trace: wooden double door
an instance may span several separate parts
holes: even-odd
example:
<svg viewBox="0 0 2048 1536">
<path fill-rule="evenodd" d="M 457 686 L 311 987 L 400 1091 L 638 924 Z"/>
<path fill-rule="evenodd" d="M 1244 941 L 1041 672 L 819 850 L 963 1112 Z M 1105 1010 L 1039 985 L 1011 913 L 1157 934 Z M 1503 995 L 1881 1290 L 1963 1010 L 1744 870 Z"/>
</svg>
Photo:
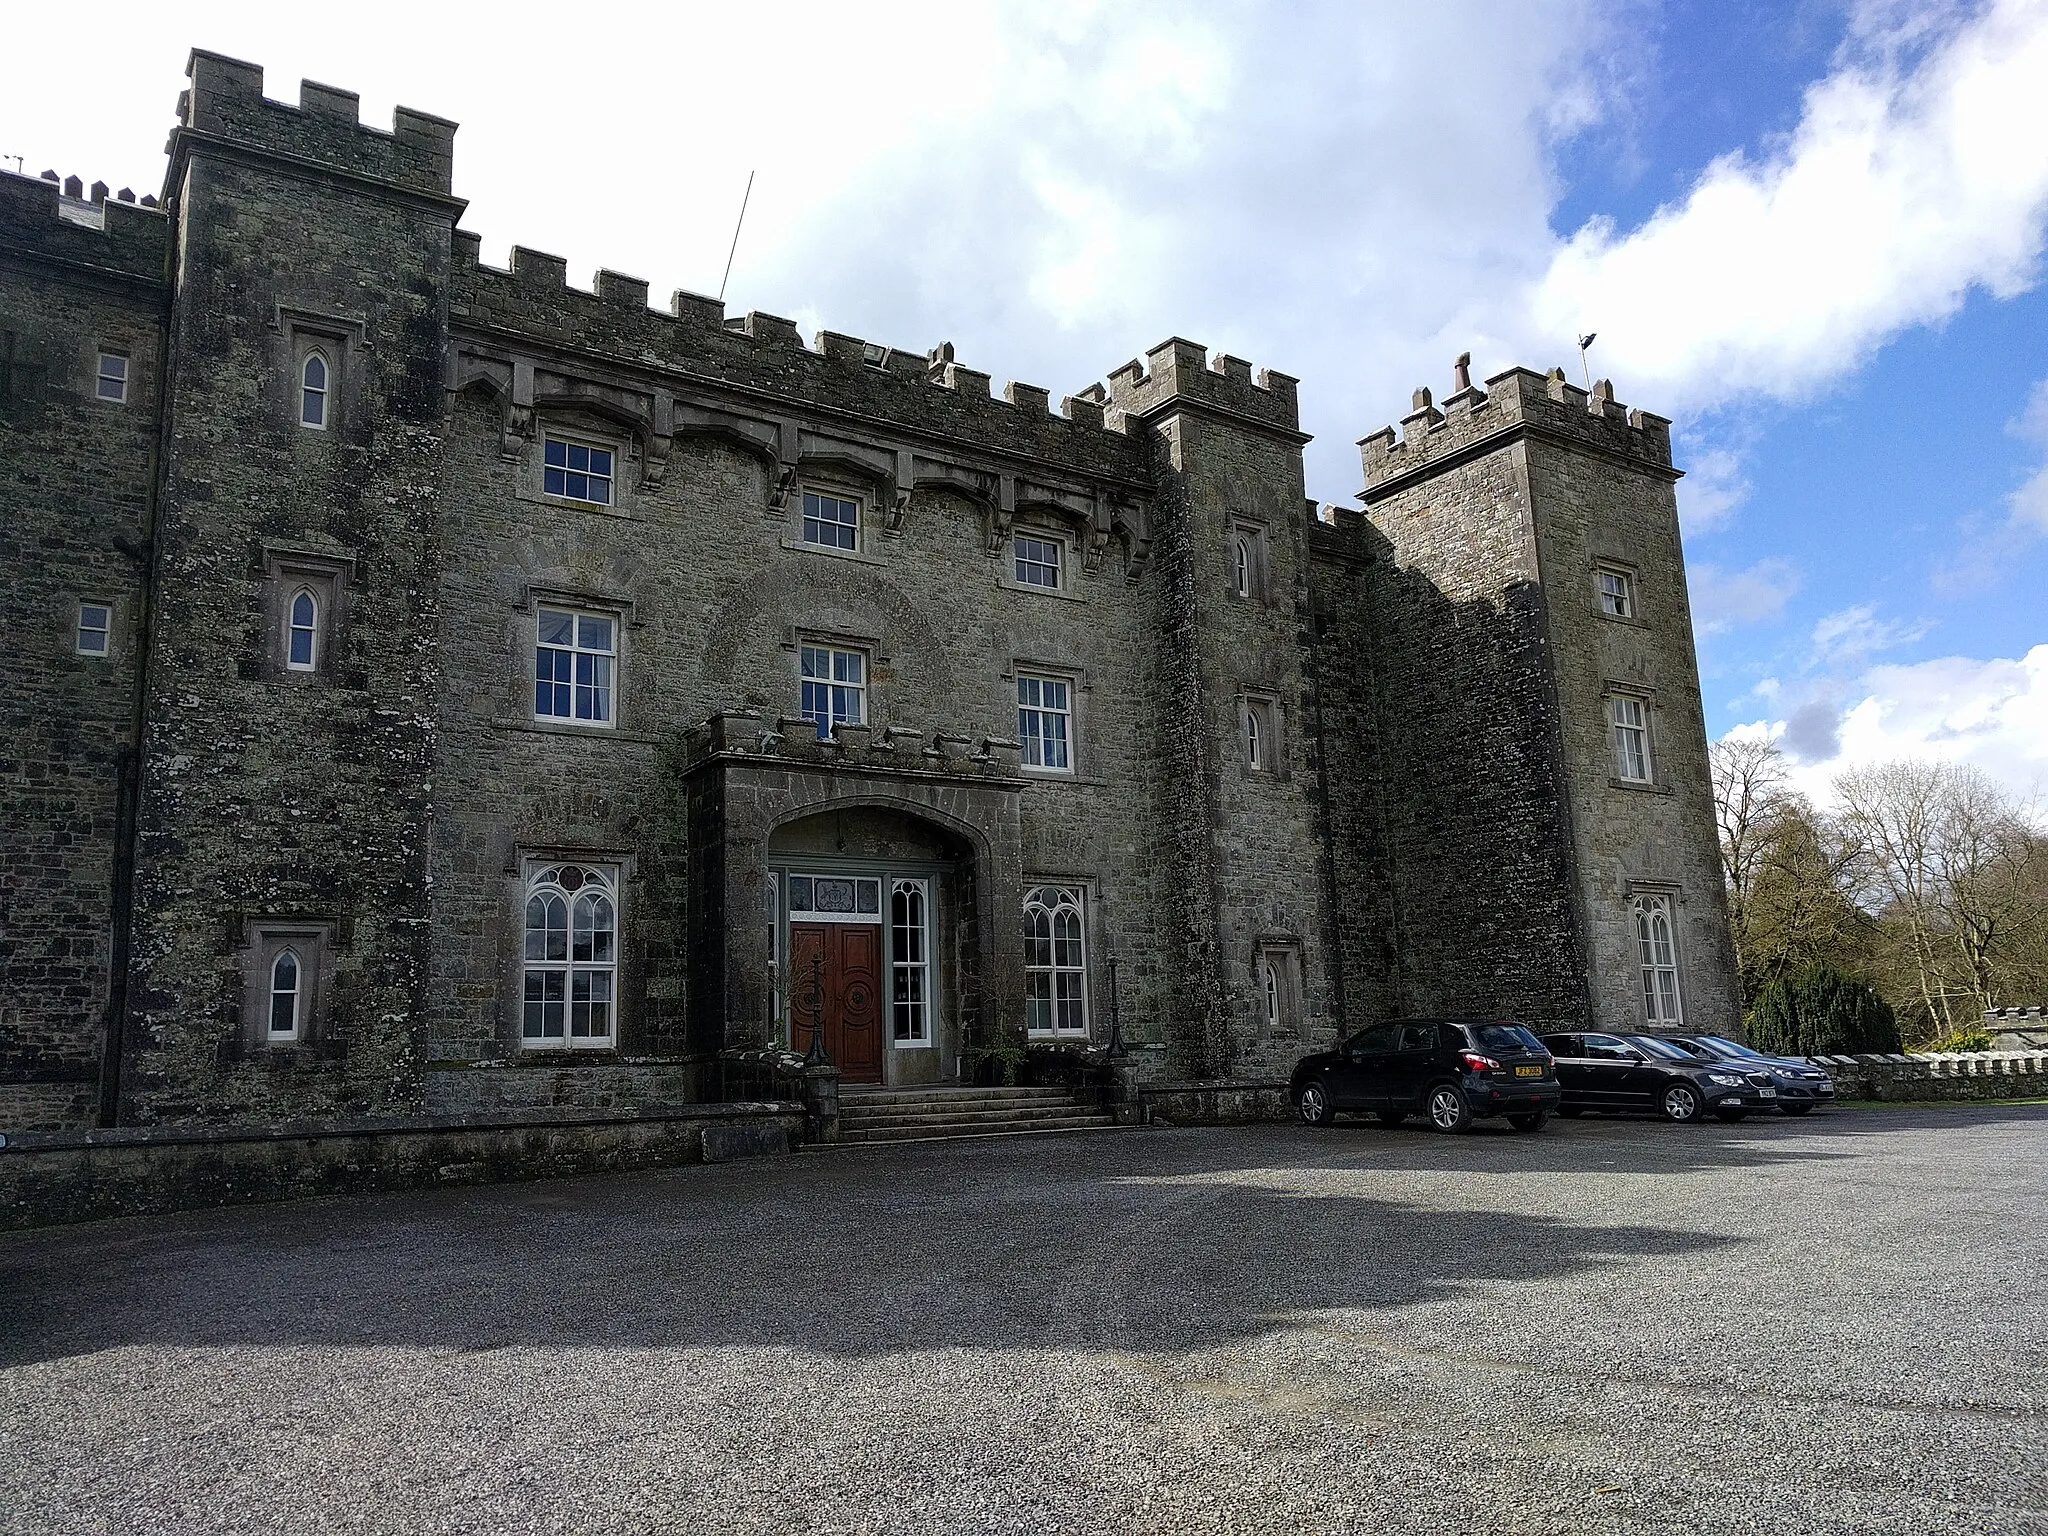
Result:
<svg viewBox="0 0 2048 1536">
<path fill-rule="evenodd" d="M 824 1049 L 847 1083 L 878 1083 L 882 1081 L 882 928 L 879 924 L 791 922 L 789 929 L 791 1045 L 798 1053 L 809 1050 L 813 1029 L 822 1027 Z"/>
</svg>

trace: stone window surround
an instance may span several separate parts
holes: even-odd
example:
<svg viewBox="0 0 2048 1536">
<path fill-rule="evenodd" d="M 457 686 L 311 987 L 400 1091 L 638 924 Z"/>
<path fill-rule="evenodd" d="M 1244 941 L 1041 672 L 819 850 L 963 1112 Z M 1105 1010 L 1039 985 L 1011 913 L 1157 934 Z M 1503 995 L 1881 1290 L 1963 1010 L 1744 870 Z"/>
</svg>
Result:
<svg viewBox="0 0 2048 1536">
<path fill-rule="evenodd" d="M 1068 766 L 1065 770 L 1037 768 L 1020 764 L 1020 771 L 1033 779 L 1051 782 L 1099 782 L 1083 779 L 1085 742 L 1089 728 L 1088 709 L 1092 688 L 1086 670 L 1073 663 L 1048 660 L 1032 656 L 1016 656 L 997 676 L 1004 690 L 1002 711 L 995 717 L 1003 721 L 1006 734 L 1015 730 L 1019 706 L 1016 681 L 1020 674 L 1065 682 L 1068 686 Z"/>
<path fill-rule="evenodd" d="M 1226 573 L 1226 589 L 1236 601 L 1266 603 L 1270 593 L 1270 541 L 1268 525 L 1264 521 L 1233 514 L 1230 520 L 1229 535 L 1225 545 Z M 1249 563 L 1248 590 L 1239 592 L 1237 577 L 1238 547 L 1240 541 L 1245 545 Z"/>
<path fill-rule="evenodd" d="M 320 1046 L 327 1038 L 334 955 L 339 936 L 339 924 L 332 916 L 246 917 L 240 954 L 241 998 L 239 1040 L 246 1052 L 301 1053 Z M 300 1007 L 298 1033 L 290 1040 L 271 1035 L 268 1028 L 272 973 L 276 958 L 287 948 L 296 952 L 300 963 Z"/>
<path fill-rule="evenodd" d="M 1643 614 L 1642 587 L 1638 567 L 1633 563 L 1619 558 L 1595 555 L 1589 560 L 1590 596 L 1595 614 L 1605 622 L 1639 628 L 1649 628 Z M 1619 575 L 1626 579 L 1631 612 L 1626 617 L 1607 612 L 1603 605 L 1599 584 L 1602 573 Z"/>
<path fill-rule="evenodd" d="M 358 350 L 368 351 L 367 328 L 364 319 L 278 304 L 271 329 L 285 340 L 287 365 L 284 378 L 288 419 L 294 431 L 333 432 L 353 416 L 348 386 L 352 380 Z M 319 428 L 307 426 L 301 418 L 304 370 L 307 359 L 317 351 L 327 364 L 325 415 Z"/>
<path fill-rule="evenodd" d="M 1235 722 L 1238 761 L 1244 773 L 1284 781 L 1290 777 L 1286 710 L 1277 689 L 1245 686 L 1240 688 L 1236 699 Z M 1250 724 L 1257 721 L 1262 745 L 1261 761 L 1255 764 L 1250 755 Z"/>
<path fill-rule="evenodd" d="M 514 499 L 546 508 L 552 513 L 569 513 L 632 521 L 644 520 L 634 504 L 634 476 L 627 473 L 628 467 L 639 462 L 638 440 L 624 427 L 574 401 L 550 401 L 534 406 L 532 428 L 516 457 Z M 545 492 L 545 445 L 549 439 L 603 449 L 612 453 L 611 503 L 590 502 Z"/>
<path fill-rule="evenodd" d="M 1649 685 L 1610 679 L 1604 681 L 1599 694 L 1603 728 L 1603 744 L 1607 757 L 1609 787 L 1639 793 L 1672 794 L 1674 789 L 1659 778 L 1660 749 L 1658 719 L 1658 690 Z M 1648 779 L 1634 780 L 1621 777 L 1615 770 L 1616 725 L 1613 716 L 1614 697 L 1630 697 L 1642 701 L 1644 709 Z"/>
<path fill-rule="evenodd" d="M 614 736 L 627 731 L 629 694 L 624 686 L 629 661 L 628 638 L 638 627 L 634 601 L 583 590 L 528 584 L 515 606 L 513 655 L 514 689 L 510 722 L 545 732 L 599 737 Z M 541 607 L 559 608 L 611 618 L 616 626 L 611 687 L 611 713 L 609 721 L 587 721 L 551 716 L 537 716 L 534 709 L 535 659 L 538 643 L 538 614 Z"/>
<path fill-rule="evenodd" d="M 1075 588 L 1082 564 L 1082 543 L 1071 528 L 1046 517 L 1021 512 L 1013 521 L 998 550 L 998 584 L 1004 588 L 1037 597 L 1075 602 L 1084 600 Z M 1048 587 L 1018 580 L 1015 571 L 1015 539 L 1020 535 L 1052 543 L 1060 548 L 1060 580 L 1056 587 Z"/>
<path fill-rule="evenodd" d="M 620 859 L 579 855 L 537 855 L 528 850 L 519 861 L 516 905 L 512 915 L 513 947 L 518 984 L 510 994 L 513 1049 L 523 1053 L 571 1053 L 580 1058 L 614 1055 L 619 1051 L 623 1024 L 624 943 L 626 932 L 626 864 Z M 579 962 L 574 958 L 575 907 L 581 891 L 567 898 L 565 916 L 569 946 L 562 960 L 530 960 L 526 954 L 527 908 L 539 888 L 539 878 L 545 871 L 569 864 L 595 872 L 603 881 L 599 894 L 611 904 L 611 960 Z M 559 1037 L 528 1037 L 525 1032 L 526 983 L 529 964 L 542 971 L 559 971 L 563 977 L 563 1034 Z M 576 1037 L 573 1033 L 573 978 L 578 969 L 608 976 L 609 1029 L 604 1037 Z"/>
<path fill-rule="evenodd" d="M 1301 939 L 1294 934 L 1262 934 L 1254 940 L 1251 970 L 1255 1016 L 1259 1021 L 1261 1033 L 1270 1036 L 1265 980 L 1268 966 L 1274 970 L 1278 986 L 1279 1019 L 1278 1034 L 1284 1037 L 1301 1039 L 1305 1032 L 1305 989 Z"/>
<path fill-rule="evenodd" d="M 625 477 L 621 472 L 628 461 L 624 444 L 603 433 L 591 431 L 579 423 L 566 427 L 542 418 L 534 434 L 534 445 L 540 476 L 537 488 L 540 499 L 549 505 L 603 513 L 618 511 Z M 546 491 L 546 447 L 551 442 L 604 452 L 611 456 L 611 473 L 605 477 L 610 499 L 599 501 Z"/>
<path fill-rule="evenodd" d="M 637 854 L 630 849 L 536 843 L 516 842 L 502 870 L 505 923 L 497 1004 L 498 1046 L 512 1057 L 567 1053 L 548 1046 L 527 1045 L 523 1039 L 525 906 L 532 877 L 548 865 L 576 864 L 604 870 L 612 884 L 616 948 L 612 1044 L 607 1047 L 579 1047 L 574 1051 L 576 1060 L 605 1059 L 624 1049 L 629 1020 L 627 1002 L 640 974 L 636 951 L 631 947 L 627 910 L 636 896 Z"/>
<path fill-rule="evenodd" d="M 1637 1004 L 1642 1002 L 1642 965 L 1636 928 L 1636 904 L 1642 898 L 1662 901 L 1669 924 L 1677 1015 L 1675 1020 L 1644 1022 L 1645 1029 L 1683 1027 L 1686 1015 L 1685 955 L 1679 914 L 1685 903 L 1682 885 L 1672 881 L 1630 878 L 1624 882 L 1624 909 L 1627 927 L 1626 938 L 1629 956 L 1630 996 Z"/>
<path fill-rule="evenodd" d="M 279 544 L 265 545 L 261 608 L 264 628 L 263 675 L 268 679 L 301 685 L 330 682 L 334 671 L 335 648 L 341 634 L 355 562 L 350 557 Z M 314 664 L 309 668 L 289 665 L 290 603 L 301 588 L 311 590 L 317 606 Z"/>
<path fill-rule="evenodd" d="M 781 543 L 783 549 L 808 555 L 878 565 L 888 563 L 877 551 L 883 531 L 879 525 L 879 501 L 872 487 L 857 485 L 849 479 L 835 479 L 825 474 L 807 472 L 799 479 L 789 494 Z M 851 550 L 807 542 L 803 538 L 803 500 L 805 491 L 853 502 L 858 509 L 855 547 Z"/>
</svg>

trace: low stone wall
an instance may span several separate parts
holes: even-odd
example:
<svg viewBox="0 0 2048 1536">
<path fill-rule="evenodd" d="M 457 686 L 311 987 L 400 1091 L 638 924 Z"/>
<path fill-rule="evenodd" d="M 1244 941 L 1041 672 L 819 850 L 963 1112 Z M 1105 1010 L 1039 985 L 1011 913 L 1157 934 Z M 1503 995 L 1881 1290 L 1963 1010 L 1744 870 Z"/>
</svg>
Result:
<svg viewBox="0 0 2048 1536">
<path fill-rule="evenodd" d="M 1135 1089 L 1139 1122 L 1190 1126 L 1285 1121 L 1293 1114 L 1285 1082 L 1252 1080 L 1218 1081 L 1156 1081 L 1139 1084 Z"/>
<path fill-rule="evenodd" d="M 1904 1055 L 1825 1056 L 1808 1058 L 1834 1079 L 1838 1098 L 1873 1100 L 1986 1100 L 2048 1098 L 2048 1052 L 1981 1052 Z"/>
<path fill-rule="evenodd" d="M 10 1136 L 0 1152 L 0 1230 L 325 1195 L 519 1181 L 670 1166 L 792 1151 L 803 1140 L 805 1117 L 800 1104 L 758 1103 L 684 1106 L 640 1115 L 542 1110 L 266 1130 L 150 1128 Z"/>
<path fill-rule="evenodd" d="M 491 1111 L 533 1109 L 574 1109 L 596 1111 L 656 1111 L 703 1101 L 702 1065 L 670 1060 L 605 1062 L 538 1063 L 528 1060 L 513 1064 L 492 1062 L 430 1065 L 426 1073 L 427 1106 L 437 1115 L 468 1116 Z"/>
</svg>

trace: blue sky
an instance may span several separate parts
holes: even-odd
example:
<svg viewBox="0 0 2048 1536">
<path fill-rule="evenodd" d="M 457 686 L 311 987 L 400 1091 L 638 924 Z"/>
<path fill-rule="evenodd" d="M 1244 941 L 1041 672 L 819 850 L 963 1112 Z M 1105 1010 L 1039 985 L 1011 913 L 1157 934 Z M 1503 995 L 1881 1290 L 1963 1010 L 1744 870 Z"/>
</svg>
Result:
<svg viewBox="0 0 2048 1536">
<path fill-rule="evenodd" d="M 2048 206 L 2048 0 L 1721 0 L 1447 0 L 1239 5 L 1075 0 L 1057 7 L 973 3 L 586 5 L 566 35 L 560 8 L 498 7 L 489 26 L 446 10 L 364 0 L 343 27 L 275 5 L 111 6 L 89 30 L 59 9 L 12 20 L 14 50 L 42 61 L 0 98 L 0 154 L 120 186 L 155 187 L 187 48 L 206 45 L 265 65 L 270 95 L 295 101 L 301 75 L 361 92 L 365 120 L 384 124 L 397 101 L 459 120 L 457 185 L 492 262 L 517 242 L 566 255 L 579 282 L 600 266 L 715 293 L 746 173 L 759 173 L 727 301 L 911 348 L 951 340 L 969 365 L 1069 393 L 1174 333 L 1301 377 L 1311 493 L 1340 502 L 1358 487 L 1355 440 L 1401 414 L 1415 383 L 1448 389 L 1451 358 L 1470 348 L 1477 372 L 1577 363 L 1572 336 L 1597 331 L 1592 363 L 1625 401 L 1674 417 L 1709 728 L 1777 731 L 1817 795 L 1840 769 L 1905 754 L 1968 759 L 2024 794 L 2048 779 L 2048 303 L 2042 253 Z"/>
</svg>

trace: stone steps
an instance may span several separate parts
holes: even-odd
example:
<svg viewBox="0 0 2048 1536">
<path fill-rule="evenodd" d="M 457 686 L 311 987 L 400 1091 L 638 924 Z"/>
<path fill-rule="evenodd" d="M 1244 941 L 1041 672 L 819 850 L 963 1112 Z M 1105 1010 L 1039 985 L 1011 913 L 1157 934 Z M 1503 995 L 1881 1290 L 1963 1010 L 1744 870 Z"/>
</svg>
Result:
<svg viewBox="0 0 2048 1536">
<path fill-rule="evenodd" d="M 841 1096 L 839 1129 L 841 1143 L 866 1143 L 1102 1129 L 1116 1125 L 1113 1115 L 1075 1101 L 1063 1088 L 943 1088 L 924 1090 L 850 1090 Z"/>
</svg>

